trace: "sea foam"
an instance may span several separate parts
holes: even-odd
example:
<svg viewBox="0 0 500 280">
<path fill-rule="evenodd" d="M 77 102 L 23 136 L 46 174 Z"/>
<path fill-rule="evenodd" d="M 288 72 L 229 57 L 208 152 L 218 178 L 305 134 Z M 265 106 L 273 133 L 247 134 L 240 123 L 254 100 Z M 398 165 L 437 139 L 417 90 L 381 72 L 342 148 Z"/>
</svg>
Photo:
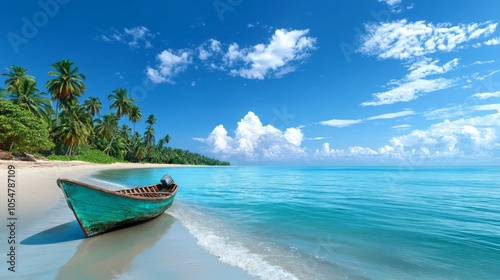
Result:
<svg viewBox="0 0 500 280">
<path fill-rule="evenodd" d="M 198 241 L 198 244 L 204 248 L 213 255 L 217 256 L 220 261 L 243 269 L 253 276 L 256 276 L 262 279 L 299 279 L 294 275 L 279 266 L 271 264 L 260 254 L 252 252 L 241 243 L 232 239 L 229 234 L 223 233 L 229 229 L 220 223 L 222 221 L 216 221 L 214 218 L 190 207 L 178 203 L 174 205 L 169 209 L 169 214 L 179 220 Z"/>
</svg>

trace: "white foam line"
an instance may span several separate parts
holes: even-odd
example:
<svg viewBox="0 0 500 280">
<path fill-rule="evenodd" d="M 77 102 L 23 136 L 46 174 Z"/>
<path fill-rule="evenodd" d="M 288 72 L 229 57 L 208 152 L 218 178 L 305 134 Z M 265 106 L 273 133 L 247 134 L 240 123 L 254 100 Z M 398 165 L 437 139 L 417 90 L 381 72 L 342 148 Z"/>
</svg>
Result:
<svg viewBox="0 0 500 280">
<path fill-rule="evenodd" d="M 198 241 L 198 244 L 206 249 L 212 254 L 218 257 L 220 261 L 243 269 L 251 275 L 256 276 L 262 279 L 298 279 L 296 276 L 278 266 L 271 265 L 260 255 L 251 252 L 240 243 L 232 241 L 218 233 L 212 228 L 206 225 L 211 223 L 206 217 L 203 217 L 204 214 L 191 210 L 186 210 L 186 207 L 176 205 L 169 208 L 169 214 L 179 220 Z"/>
</svg>

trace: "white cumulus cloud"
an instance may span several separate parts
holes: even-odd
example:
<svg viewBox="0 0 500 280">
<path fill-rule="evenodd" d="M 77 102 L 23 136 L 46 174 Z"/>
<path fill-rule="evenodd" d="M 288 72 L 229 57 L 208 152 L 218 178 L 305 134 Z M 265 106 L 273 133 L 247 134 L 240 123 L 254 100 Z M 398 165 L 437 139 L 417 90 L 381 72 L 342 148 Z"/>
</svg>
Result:
<svg viewBox="0 0 500 280">
<path fill-rule="evenodd" d="M 185 50 L 180 50 L 176 51 L 170 50 L 165 50 L 156 56 L 159 63 L 156 67 L 147 66 L 146 73 L 149 79 L 154 83 L 168 83 L 175 84 L 173 77 L 187 69 L 188 65 L 192 63 L 192 60 L 190 52 Z"/>
<path fill-rule="evenodd" d="M 238 123 L 233 137 L 229 136 L 227 131 L 222 124 L 217 126 L 206 138 L 193 138 L 206 144 L 212 153 L 221 155 L 224 158 L 240 158 L 244 160 L 254 161 L 261 160 L 277 160 L 302 157 L 306 154 L 301 145 L 304 137 L 301 128 L 288 127 L 284 132 L 271 125 L 263 125 L 259 117 L 250 111 Z"/>
<path fill-rule="evenodd" d="M 309 55 L 308 51 L 315 49 L 316 38 L 306 36 L 310 30 L 293 30 L 277 29 L 270 40 L 268 44 L 258 44 L 251 47 L 244 48 L 240 48 L 237 43 L 231 43 L 224 58 L 227 66 L 237 66 L 230 71 L 230 75 L 238 76 L 249 79 L 263 79 L 270 76 L 277 76 L 295 71 L 295 64 L 303 60 Z M 282 69 L 287 67 L 284 73 Z"/>
<path fill-rule="evenodd" d="M 486 115 L 464 117 L 451 121 L 446 119 L 440 122 L 431 125 L 425 129 L 416 129 L 406 134 L 390 138 L 389 143 L 377 149 L 373 149 L 368 147 L 354 146 L 344 149 L 331 148 L 329 143 L 324 143 L 321 149 L 317 149 L 313 155 L 317 158 L 328 158 L 361 159 L 371 158 L 382 160 L 395 159 L 407 161 L 414 163 L 436 160 L 454 161 L 459 162 L 464 159 L 479 160 L 492 160 L 492 157 L 500 151 L 499 137 L 500 129 L 500 103 L 473 106 L 470 111 L 485 111 L 490 113 Z M 401 125 L 392 127 L 399 129 L 408 129 L 410 125 Z"/>
<path fill-rule="evenodd" d="M 198 58 L 201 60 L 206 60 L 214 55 L 218 54 L 222 51 L 221 46 L 221 42 L 215 39 L 210 39 L 198 47 Z"/>
</svg>

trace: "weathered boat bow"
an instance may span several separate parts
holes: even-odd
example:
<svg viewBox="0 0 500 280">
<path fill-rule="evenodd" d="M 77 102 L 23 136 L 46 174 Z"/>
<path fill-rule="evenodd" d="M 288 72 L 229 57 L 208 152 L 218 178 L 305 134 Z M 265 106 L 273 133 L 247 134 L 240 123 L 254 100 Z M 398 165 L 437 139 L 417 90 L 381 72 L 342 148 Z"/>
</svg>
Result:
<svg viewBox="0 0 500 280">
<path fill-rule="evenodd" d="M 92 236 L 134 224 L 135 223 L 152 219 L 160 215 L 172 204 L 178 189 L 177 185 L 169 175 L 165 175 L 160 181 L 162 183 L 152 185 L 114 191 L 109 190 L 71 179 L 59 178 L 57 181 L 58 186 L 62 189 L 69 207 L 73 212 L 82 229 L 87 236 Z"/>
</svg>

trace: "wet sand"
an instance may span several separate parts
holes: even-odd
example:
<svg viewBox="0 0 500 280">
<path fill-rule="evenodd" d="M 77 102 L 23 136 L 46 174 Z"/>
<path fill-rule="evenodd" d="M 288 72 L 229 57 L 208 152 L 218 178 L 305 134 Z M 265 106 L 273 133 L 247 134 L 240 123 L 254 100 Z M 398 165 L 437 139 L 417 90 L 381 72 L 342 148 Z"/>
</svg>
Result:
<svg viewBox="0 0 500 280">
<path fill-rule="evenodd" d="M 86 238 L 67 205 L 62 193 L 56 184 L 56 179 L 62 177 L 78 179 L 100 170 L 111 169 L 169 167 L 183 167 L 181 165 L 137 164 L 119 164 L 105 165 L 80 162 L 40 162 L 0 161 L 0 201 L 7 202 L 7 184 L 8 166 L 13 165 L 16 171 L 15 176 L 16 203 L 15 212 L 16 218 L 16 272 L 9 271 L 7 262 L 8 228 L 8 213 L 6 203 L 1 203 L 0 216 L 1 225 L 0 236 L 0 253 L 3 257 L 0 263 L 0 279 L 255 279 L 239 268 L 221 262 L 214 256 L 198 245 L 196 240 L 180 222 L 168 214 L 168 210 L 157 219 L 135 226 L 90 238 Z M 172 207 L 176 207 L 175 201 Z"/>
</svg>

